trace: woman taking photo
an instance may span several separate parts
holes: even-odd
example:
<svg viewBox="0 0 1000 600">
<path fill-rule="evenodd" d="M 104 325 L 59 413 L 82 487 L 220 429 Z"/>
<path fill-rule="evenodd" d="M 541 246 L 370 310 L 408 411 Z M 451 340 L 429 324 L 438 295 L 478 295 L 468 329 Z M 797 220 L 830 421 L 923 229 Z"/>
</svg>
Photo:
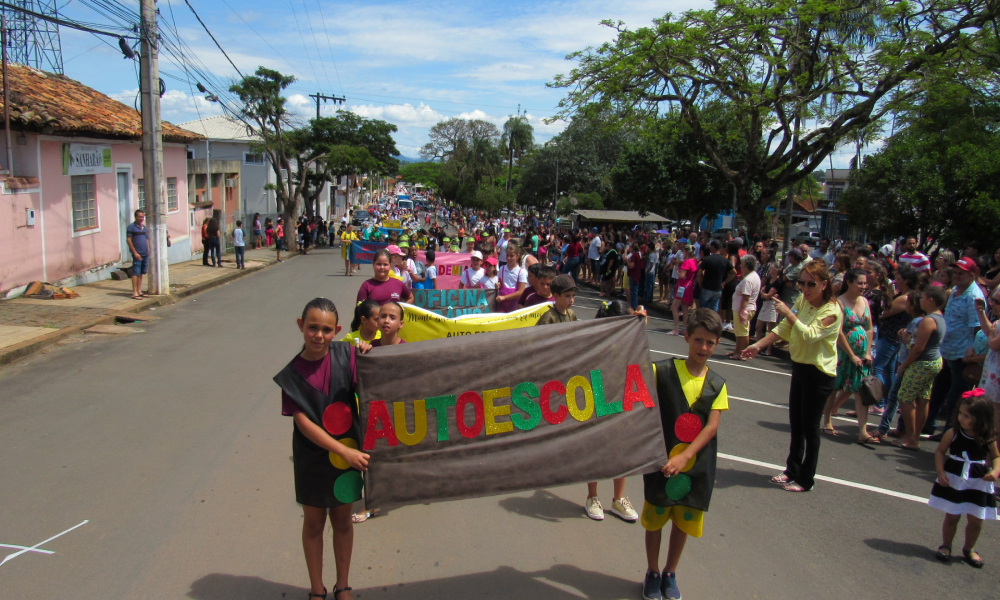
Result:
<svg viewBox="0 0 1000 600">
<path fill-rule="evenodd" d="M 863 294 L 867 289 L 867 279 L 864 271 L 859 268 L 853 268 L 844 275 L 844 291 L 838 299 L 843 312 L 843 330 L 838 340 L 838 357 L 836 387 L 838 393 L 830 398 L 824 411 L 823 432 L 832 435 L 840 434 L 832 425 L 832 417 L 847 398 L 854 395 L 859 431 L 858 443 L 878 443 L 879 439 L 869 435 L 867 431 L 867 421 L 868 411 L 860 401 L 860 389 L 863 378 L 870 374 L 872 360 L 871 351 L 874 335 L 869 304 Z"/>
<path fill-rule="evenodd" d="M 791 430 L 791 440 L 785 471 L 771 478 L 772 483 L 781 484 L 787 492 L 805 492 L 813 488 L 820 444 L 819 424 L 825 401 L 833 390 L 837 371 L 837 354 L 836 345 L 841 326 L 842 314 L 834 299 L 825 262 L 813 260 L 804 265 L 796 282 L 802 292 L 791 309 L 779 300 L 775 300 L 775 309 L 784 319 L 777 327 L 761 339 L 744 350 L 743 357 L 753 359 L 760 351 L 780 339 L 788 341 L 792 364 L 792 374 L 789 395 L 789 415 Z"/>
</svg>

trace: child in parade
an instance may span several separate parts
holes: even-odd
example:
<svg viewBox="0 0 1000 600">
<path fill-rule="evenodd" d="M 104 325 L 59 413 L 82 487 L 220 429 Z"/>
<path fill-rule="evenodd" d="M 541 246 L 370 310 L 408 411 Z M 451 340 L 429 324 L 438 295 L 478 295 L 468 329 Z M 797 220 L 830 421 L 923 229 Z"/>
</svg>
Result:
<svg viewBox="0 0 1000 600">
<path fill-rule="evenodd" d="M 625 486 L 625 477 L 613 479 L 613 502 L 609 512 L 628 522 L 634 522 L 639 518 L 628 498 L 624 496 Z M 604 318 L 631 315 L 637 315 L 647 319 L 647 312 L 641 307 L 634 311 L 625 302 L 617 300 L 603 302 L 597 313 L 595 318 Z M 586 515 L 593 520 L 604 520 L 604 514 L 603 507 L 598 498 L 597 489 L 597 481 L 588 483 L 588 496 L 584 506 Z"/>
<path fill-rule="evenodd" d="M 364 282 L 359 289 L 357 296 L 357 302 L 368 299 L 373 300 L 381 305 L 388 301 L 399 301 L 408 302 L 412 296 L 410 289 L 399 279 L 389 276 L 392 272 L 391 263 L 391 255 L 386 247 L 375 251 L 372 265 L 374 277 Z"/>
<path fill-rule="evenodd" d="M 472 251 L 470 260 L 471 266 L 464 268 L 460 278 L 459 289 L 480 289 L 482 286 L 482 280 L 485 276 L 485 272 L 482 267 L 483 261 L 483 255 L 478 251 Z"/>
<path fill-rule="evenodd" d="M 550 286 L 554 303 L 537 321 L 535 325 L 540 325 L 569 322 L 578 320 L 572 308 L 575 301 L 575 295 L 578 289 L 571 275 L 561 274 L 553 279 Z"/>
<path fill-rule="evenodd" d="M 373 300 L 363 300 L 355 306 L 354 316 L 350 326 L 351 332 L 345 335 L 341 341 L 354 344 L 356 339 L 369 343 L 381 337 L 378 320 L 380 305 Z"/>
<path fill-rule="evenodd" d="M 523 268 L 518 264 L 521 257 L 521 248 L 514 244 L 509 244 L 507 251 L 507 264 L 500 266 L 498 277 L 499 289 L 496 298 L 498 312 L 511 312 L 517 308 L 517 301 L 521 296 L 527 284 L 527 269 Z"/>
<path fill-rule="evenodd" d="M 551 289 L 551 284 L 553 280 L 558 274 L 554 267 L 545 266 L 537 263 L 529 269 L 529 276 L 531 270 L 537 268 L 537 274 L 535 277 L 534 291 L 529 294 L 525 292 L 524 296 L 527 296 L 524 301 L 524 306 L 531 306 L 553 301 L 553 296 Z"/>
<path fill-rule="evenodd" d="M 498 283 L 498 272 L 497 267 L 498 261 L 496 256 L 491 256 L 486 258 L 484 264 L 485 276 L 482 281 L 482 287 L 485 289 L 497 289 Z"/>
<path fill-rule="evenodd" d="M 647 600 L 678 600 L 682 597 L 677 584 L 676 572 L 688 536 L 702 537 L 704 514 L 708 509 L 714 484 L 717 449 L 716 438 L 722 411 L 728 410 L 728 398 L 725 380 L 706 365 L 716 348 L 722 335 L 723 325 L 718 313 L 710 309 L 700 307 L 689 314 L 684 338 L 688 345 L 687 359 L 670 359 L 652 363 L 660 404 L 661 419 L 669 460 L 660 472 L 644 475 L 644 504 L 640 520 L 646 530 L 645 541 L 647 568 L 642 597 Z M 663 526 L 672 521 L 666 564 L 661 574 L 659 560 Z"/>
<path fill-rule="evenodd" d="M 436 281 L 438 274 L 435 264 L 436 254 L 432 249 L 425 252 L 425 280 L 423 285 L 423 289 L 436 289 Z"/>
<path fill-rule="evenodd" d="M 382 305 L 380 309 L 378 317 L 379 327 L 382 334 L 380 338 L 372 341 L 372 347 L 386 346 L 405 343 L 398 335 L 399 330 L 404 326 L 404 311 L 401 305 L 393 300 Z"/>
<path fill-rule="evenodd" d="M 353 600 L 348 580 L 353 544 L 352 506 L 360 497 L 363 483 L 362 472 L 366 471 L 370 456 L 358 450 L 360 437 L 359 416 L 354 396 L 355 380 L 355 349 L 351 344 L 331 343 L 341 329 L 336 308 L 329 299 L 317 298 L 307 304 L 297 322 L 304 339 L 304 348 L 273 380 L 282 388 L 282 414 L 293 418 L 294 426 L 292 443 L 296 501 L 302 505 L 304 514 L 302 541 L 310 583 L 309 598 L 327 598 L 327 590 L 323 583 L 323 533 L 328 518 L 333 528 L 333 544 L 337 577 L 332 600 Z M 361 351 L 367 351 L 371 346 L 361 343 Z"/>
<path fill-rule="evenodd" d="M 997 433 L 994 423 L 994 404 L 979 387 L 963 394 L 951 428 L 945 432 L 935 452 L 937 478 L 928 501 L 928 505 L 946 512 L 942 528 L 942 545 L 938 548 L 936 557 L 944 563 L 951 558 L 953 541 L 962 514 L 966 516 L 965 542 L 962 551 L 965 562 L 976 568 L 982 568 L 984 563 L 981 556 L 974 549 L 981 531 L 983 520 L 998 520 L 994 483 L 1000 475 L 1000 455 L 997 444 Z"/>
<path fill-rule="evenodd" d="M 517 304 L 517 308 L 523 308 L 528 298 L 535 293 L 538 282 L 537 278 L 539 271 L 544 265 L 536 263 L 527 268 L 527 285 L 518 299 Z M 558 273 L 557 269 L 553 277 Z"/>
</svg>

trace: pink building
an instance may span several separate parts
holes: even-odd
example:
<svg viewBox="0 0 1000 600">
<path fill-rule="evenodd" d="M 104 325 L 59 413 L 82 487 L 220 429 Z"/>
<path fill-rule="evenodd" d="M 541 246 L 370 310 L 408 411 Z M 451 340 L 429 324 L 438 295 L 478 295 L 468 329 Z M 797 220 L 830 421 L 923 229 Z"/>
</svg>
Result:
<svg viewBox="0 0 1000 600">
<path fill-rule="evenodd" d="M 4 164 L 0 216 L 0 295 L 16 295 L 29 283 L 36 280 L 75 285 L 107 278 L 111 272 L 132 262 L 125 240 L 125 229 L 133 219 L 133 211 L 145 206 L 141 144 L 141 117 L 136 110 L 62 75 L 51 74 L 16 64 L 9 64 L 9 80 L 12 164 L 8 164 L 6 142 L 0 136 L 0 163 Z M 188 205 L 186 144 L 204 137 L 163 122 L 164 168 L 168 198 L 167 225 L 172 244 L 169 254 L 170 263 L 186 261 L 201 248 L 200 219 L 195 223 L 195 211 Z"/>
</svg>

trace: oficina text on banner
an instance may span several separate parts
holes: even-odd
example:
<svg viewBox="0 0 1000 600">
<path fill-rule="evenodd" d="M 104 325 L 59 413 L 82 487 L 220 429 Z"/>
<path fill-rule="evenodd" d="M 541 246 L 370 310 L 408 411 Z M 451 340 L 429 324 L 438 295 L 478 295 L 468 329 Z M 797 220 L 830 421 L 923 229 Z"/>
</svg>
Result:
<svg viewBox="0 0 1000 600">
<path fill-rule="evenodd" d="M 438 289 L 430 290 L 414 289 L 411 303 L 416 306 L 445 317 L 453 318 L 464 315 L 479 315 L 492 312 L 495 305 L 496 290 L 490 289 Z"/>
<path fill-rule="evenodd" d="M 368 509 L 509 493 L 657 471 L 667 460 L 656 393 L 643 322 L 633 316 L 500 331 L 478 335 L 377 348 L 358 358 L 357 369 L 363 450 L 371 455 L 365 484 Z"/>
</svg>

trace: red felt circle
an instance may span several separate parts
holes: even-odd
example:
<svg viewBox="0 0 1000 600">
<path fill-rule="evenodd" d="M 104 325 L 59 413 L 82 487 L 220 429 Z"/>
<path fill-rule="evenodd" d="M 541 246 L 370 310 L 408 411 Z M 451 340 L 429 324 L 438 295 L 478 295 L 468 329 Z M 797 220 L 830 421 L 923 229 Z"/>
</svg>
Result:
<svg viewBox="0 0 1000 600">
<path fill-rule="evenodd" d="M 678 440 L 685 443 L 692 443 L 702 429 L 702 424 L 700 418 L 696 415 L 692 413 L 681 414 L 676 420 L 675 425 L 675 434 Z"/>
<path fill-rule="evenodd" d="M 323 415 L 323 426 L 331 435 L 340 435 L 345 433 L 350 429 L 352 422 L 352 414 L 349 406 L 342 402 L 335 402 L 326 408 Z"/>
</svg>

